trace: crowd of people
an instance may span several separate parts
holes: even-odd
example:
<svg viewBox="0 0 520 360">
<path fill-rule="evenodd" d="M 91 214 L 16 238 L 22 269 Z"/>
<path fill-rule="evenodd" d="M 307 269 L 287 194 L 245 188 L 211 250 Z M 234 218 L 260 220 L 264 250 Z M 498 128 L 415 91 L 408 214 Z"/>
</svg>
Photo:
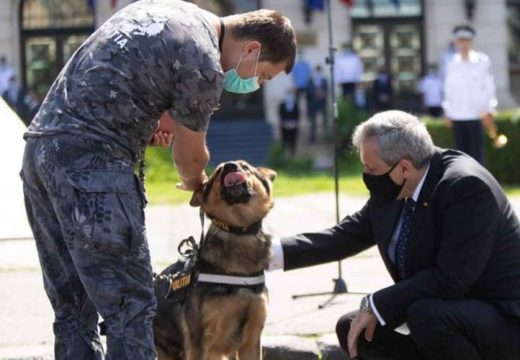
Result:
<svg viewBox="0 0 520 360">
<path fill-rule="evenodd" d="M 448 50 L 442 57 L 440 67 L 434 63 L 429 65 L 426 73 L 417 84 L 417 91 L 421 94 L 424 112 L 436 119 L 444 118 L 447 126 L 452 129 L 455 147 L 467 153 L 483 164 L 484 159 L 483 150 L 484 132 L 494 131 L 493 115 L 496 110 L 496 92 L 489 57 L 483 53 L 472 50 L 473 42 L 476 32 L 471 26 L 461 25 L 453 29 L 453 37 Z M 300 50 L 292 75 L 293 84 L 280 106 L 279 114 L 282 143 L 289 154 L 294 155 L 298 138 L 299 129 L 304 118 L 308 119 L 310 129 L 308 143 L 315 144 L 317 137 L 317 126 L 321 116 L 322 129 L 327 127 L 326 117 L 328 88 L 328 79 L 323 73 L 321 64 L 313 67 Z M 345 43 L 335 59 L 334 83 L 340 91 L 342 100 L 351 102 L 358 109 L 369 109 L 375 112 L 394 108 L 396 104 L 392 76 L 388 68 L 382 63 L 378 68 L 374 80 L 369 84 L 363 81 L 364 69 L 363 61 L 353 48 L 351 43 Z M 365 92 L 371 86 L 371 98 L 367 100 Z M 301 111 L 298 105 L 304 100 L 305 100 L 305 111 Z"/>
</svg>

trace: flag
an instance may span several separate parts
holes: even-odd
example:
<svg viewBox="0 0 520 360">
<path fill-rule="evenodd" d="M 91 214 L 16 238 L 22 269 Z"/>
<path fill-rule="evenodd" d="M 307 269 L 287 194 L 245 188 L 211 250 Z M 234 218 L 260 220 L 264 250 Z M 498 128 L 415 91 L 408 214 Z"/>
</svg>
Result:
<svg viewBox="0 0 520 360">
<path fill-rule="evenodd" d="M 355 1 L 356 0 L 341 0 L 341 2 L 349 7 L 352 7 L 354 5 Z"/>
<path fill-rule="evenodd" d="M 89 9 L 92 13 L 95 13 L 95 0 L 85 0 L 87 1 L 87 5 Z"/>
<path fill-rule="evenodd" d="M 390 0 L 391 4 L 392 2 L 396 8 L 399 9 L 400 5 L 400 0 Z"/>
<path fill-rule="evenodd" d="M 313 10 L 323 11 L 324 9 L 325 4 L 323 3 L 326 1 L 322 0 L 306 0 L 306 5 L 305 5 L 308 9 L 312 11 Z"/>
</svg>

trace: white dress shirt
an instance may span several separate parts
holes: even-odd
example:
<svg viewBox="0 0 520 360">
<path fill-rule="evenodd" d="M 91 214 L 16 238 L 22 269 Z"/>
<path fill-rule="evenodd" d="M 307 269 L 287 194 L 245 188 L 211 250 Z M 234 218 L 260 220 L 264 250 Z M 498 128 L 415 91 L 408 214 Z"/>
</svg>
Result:
<svg viewBox="0 0 520 360">
<path fill-rule="evenodd" d="M 495 84 L 491 72 L 491 63 L 487 55 L 471 50 L 468 59 L 464 60 L 460 54 L 455 54 L 452 59 L 447 65 L 444 84 L 444 99 L 443 106 L 446 117 L 455 121 L 474 120 L 480 119 L 483 113 L 494 113 L 497 105 Z"/>
<path fill-rule="evenodd" d="M 418 89 L 424 96 L 424 105 L 427 107 L 434 107 L 442 105 L 442 98 L 443 86 L 441 78 L 437 74 L 431 73 L 421 79 Z"/>
<path fill-rule="evenodd" d="M 334 76 L 335 82 L 336 84 L 349 83 L 359 83 L 362 79 L 363 73 L 364 71 L 363 64 L 359 56 L 355 52 L 351 51 L 346 51 L 336 57 L 335 61 Z"/>
</svg>

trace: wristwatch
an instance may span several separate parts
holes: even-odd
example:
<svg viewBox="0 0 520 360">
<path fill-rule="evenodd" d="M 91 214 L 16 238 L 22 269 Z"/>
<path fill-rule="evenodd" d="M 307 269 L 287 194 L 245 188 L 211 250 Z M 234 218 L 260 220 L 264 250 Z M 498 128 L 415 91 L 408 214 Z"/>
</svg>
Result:
<svg viewBox="0 0 520 360">
<path fill-rule="evenodd" d="M 373 310 L 370 304 L 369 298 L 368 294 L 367 296 L 363 297 L 361 301 L 359 311 L 365 313 L 373 314 Z"/>
</svg>

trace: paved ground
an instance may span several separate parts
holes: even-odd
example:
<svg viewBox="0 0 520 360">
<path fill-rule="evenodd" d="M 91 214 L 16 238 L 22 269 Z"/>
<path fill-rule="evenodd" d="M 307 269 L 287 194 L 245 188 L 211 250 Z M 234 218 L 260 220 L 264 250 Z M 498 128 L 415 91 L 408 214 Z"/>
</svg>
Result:
<svg viewBox="0 0 520 360">
<path fill-rule="evenodd" d="M 36 252 L 31 240 L 1 240 L 0 245 L 0 347 L 0 359 L 42 355 L 52 353 L 52 312 L 43 291 Z M 268 274 L 268 284 L 270 291 L 270 311 L 265 334 L 276 335 L 309 335 L 333 332 L 336 319 L 343 313 L 357 306 L 361 295 L 343 295 L 334 300 L 333 305 L 319 311 L 318 305 L 327 300 L 329 295 L 292 300 L 292 294 L 332 291 L 332 279 L 337 276 L 337 263 L 285 273 L 278 271 Z M 197 210 L 185 205 L 176 207 L 156 206 L 147 208 L 148 233 L 154 266 L 159 271 L 176 257 L 176 243 L 189 235 L 199 236 L 200 228 Z M 320 194 L 279 199 L 264 224 L 274 233 L 281 236 L 307 230 L 318 230 L 334 223 L 334 200 L 332 194 Z M 373 250 L 354 259 L 343 262 L 343 272 L 351 289 L 371 291 L 390 282 L 376 254 Z M 343 197 L 341 201 L 342 213 L 350 212 L 360 207 L 365 199 Z"/>
<path fill-rule="evenodd" d="M 1 240 L 0 248 L 0 359 L 47 359 L 52 353 L 52 313 L 42 288 L 36 253 L 31 240 Z M 332 333 L 337 319 L 344 313 L 357 307 L 361 296 L 356 294 L 340 295 L 326 309 L 318 309 L 318 305 L 329 299 L 328 295 L 293 300 L 290 295 L 303 293 L 326 292 L 332 290 L 332 279 L 337 276 L 337 262 L 311 268 L 289 272 L 276 271 L 268 274 L 268 284 L 270 291 L 270 310 L 264 335 L 293 335 L 306 336 Z M 148 232 L 154 267 L 159 271 L 176 257 L 176 243 L 188 235 L 198 236 L 200 229 L 197 210 L 185 205 L 176 207 L 154 206 L 147 209 Z M 325 193 L 278 199 L 265 224 L 273 233 L 282 236 L 304 231 L 322 229 L 334 223 L 334 199 L 332 194 Z M 392 283 L 375 249 L 372 249 L 355 257 L 342 262 L 343 274 L 350 291 L 370 292 Z M 341 197 L 340 206 L 342 214 L 350 213 L 361 207 L 365 200 L 361 198 Z M 516 197 L 513 201 L 517 214 L 520 209 L 520 198 Z"/>
</svg>

